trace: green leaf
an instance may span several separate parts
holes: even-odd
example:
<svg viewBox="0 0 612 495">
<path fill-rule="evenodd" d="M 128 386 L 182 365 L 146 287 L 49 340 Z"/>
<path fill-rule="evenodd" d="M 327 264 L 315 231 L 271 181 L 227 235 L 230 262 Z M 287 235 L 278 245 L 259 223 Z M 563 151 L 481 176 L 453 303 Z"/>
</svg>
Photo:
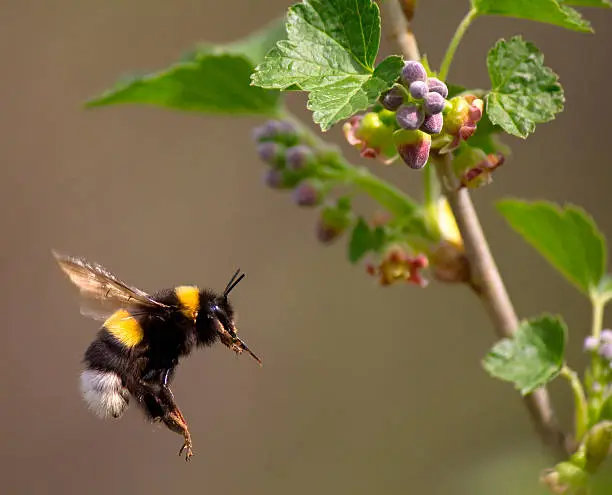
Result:
<svg viewBox="0 0 612 495">
<path fill-rule="evenodd" d="M 539 318 L 523 321 L 512 338 L 502 340 L 495 345 L 483 360 L 483 366 L 492 376 L 513 383 L 522 394 L 526 395 L 543 386 L 559 374 L 564 363 L 564 355 L 567 336 L 567 327 L 560 317 L 545 315 Z"/>
<path fill-rule="evenodd" d="M 253 65 L 244 56 L 228 54 L 199 54 L 195 60 L 177 63 L 165 70 L 121 82 L 98 97 L 87 102 L 86 107 L 95 107 L 116 104 L 134 103 L 165 107 L 186 111 L 194 111 L 215 114 L 247 114 L 274 115 L 278 112 L 279 93 L 250 86 L 249 79 Z"/>
<path fill-rule="evenodd" d="M 399 75 L 403 64 L 401 58 L 396 56 L 389 57 L 373 68 L 380 42 L 380 16 L 378 6 L 370 0 L 309 0 L 292 6 L 288 11 L 287 26 L 288 40 L 280 41 L 268 54 L 252 76 L 252 84 L 259 87 L 286 90 L 296 86 L 309 93 L 308 108 L 313 111 L 313 119 L 325 132 L 334 124 L 351 116 L 375 103 L 381 93 L 390 88 Z"/>
<path fill-rule="evenodd" d="M 564 0 L 560 2 L 566 5 L 571 5 L 585 7 L 591 7 L 612 8 L 612 1 L 608 0 Z"/>
<path fill-rule="evenodd" d="M 384 242 L 384 231 L 380 226 L 370 230 L 370 228 L 363 218 L 360 217 L 354 227 L 349 244 L 349 261 L 353 264 L 357 262 L 366 254 L 371 251 L 376 251 L 380 249 Z"/>
<path fill-rule="evenodd" d="M 486 60 L 492 85 L 492 89 L 486 98 L 486 110 L 492 123 L 500 125 L 507 133 L 524 139 L 535 130 L 535 124 L 547 122 L 554 119 L 556 114 L 563 110 L 564 94 L 556 74 L 543 64 L 544 57 L 534 44 L 523 41 L 519 35 L 508 41 L 500 40 L 490 51 Z"/>
<path fill-rule="evenodd" d="M 313 120 L 320 125 L 323 131 L 328 130 L 333 124 L 346 119 L 359 112 L 366 109 L 376 102 L 381 93 L 392 87 L 404 64 L 401 58 L 396 56 L 391 56 L 382 61 L 376 68 L 371 76 L 364 77 L 346 77 L 339 81 L 327 85 L 323 90 L 311 92 L 307 106 L 309 110 L 313 111 Z"/>
<path fill-rule="evenodd" d="M 499 210 L 513 228 L 571 282 L 588 295 L 596 293 L 606 268 L 606 248 L 604 236 L 598 229 L 593 219 L 583 210 L 573 205 L 567 205 L 561 208 L 554 204 L 542 201 L 530 202 L 518 200 L 504 200 L 496 204 Z"/>
<path fill-rule="evenodd" d="M 286 36 L 283 18 L 273 22 L 247 37 L 225 45 L 200 44 L 192 51 L 181 58 L 178 62 L 163 70 L 122 80 L 102 95 L 87 102 L 87 107 L 132 103 L 167 107 L 179 110 L 221 114 L 247 115 L 254 114 L 273 116 L 278 112 L 280 93 L 250 86 L 250 77 L 255 65 L 263 60 L 265 53 L 280 39 Z"/>
<path fill-rule="evenodd" d="M 471 0 L 473 8 L 481 15 L 495 15 L 506 16 L 552 24 L 572 30 L 584 32 L 592 32 L 589 22 L 582 18 L 579 12 L 556 0 Z"/>
<path fill-rule="evenodd" d="M 287 37 L 285 25 L 286 21 L 284 16 L 271 22 L 259 30 L 244 38 L 228 44 L 223 47 L 230 53 L 241 54 L 247 57 L 255 66 L 263 61 L 269 50 L 273 48 L 278 41 Z"/>
<path fill-rule="evenodd" d="M 600 415 L 598 419 L 600 421 L 609 420 L 607 421 L 612 421 L 612 395 L 609 395 L 603 403 L 600 411 Z"/>
</svg>

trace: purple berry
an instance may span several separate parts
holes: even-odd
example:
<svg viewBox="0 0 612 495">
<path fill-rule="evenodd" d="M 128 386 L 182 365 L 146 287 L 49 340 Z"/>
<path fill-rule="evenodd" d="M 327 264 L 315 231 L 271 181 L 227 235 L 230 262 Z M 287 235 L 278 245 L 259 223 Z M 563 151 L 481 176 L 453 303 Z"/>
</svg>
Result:
<svg viewBox="0 0 612 495">
<path fill-rule="evenodd" d="M 415 81 L 410 84 L 409 90 L 412 97 L 419 100 L 423 99 L 429 90 L 427 83 L 420 81 Z"/>
<path fill-rule="evenodd" d="M 313 157 L 313 153 L 310 147 L 306 145 L 297 145 L 287 149 L 285 153 L 286 166 L 290 170 L 297 172 L 305 169 L 312 163 Z"/>
<path fill-rule="evenodd" d="M 442 113 L 438 113 L 438 114 L 426 116 L 421 126 L 420 125 L 420 130 L 427 133 L 431 135 L 440 133 L 442 129 L 443 125 L 443 117 Z"/>
<path fill-rule="evenodd" d="M 427 81 L 428 88 L 430 92 L 435 92 L 440 94 L 445 99 L 448 95 L 448 88 L 445 83 L 438 79 L 433 77 L 429 77 Z"/>
<path fill-rule="evenodd" d="M 424 116 L 422 109 L 417 104 L 410 104 L 408 105 L 404 105 L 399 108 L 396 113 L 396 119 L 399 126 L 407 130 L 415 130 L 419 128 L 423 122 Z"/>
<path fill-rule="evenodd" d="M 301 182 L 294 190 L 293 198 L 297 205 L 302 206 L 317 206 L 320 202 L 320 192 L 312 183 L 308 182 Z"/>
<path fill-rule="evenodd" d="M 433 115 L 439 113 L 443 110 L 445 103 L 445 98 L 440 94 L 436 92 L 429 92 L 424 98 L 424 102 L 423 106 L 426 114 L 429 115 Z"/>
<path fill-rule="evenodd" d="M 592 336 L 590 336 L 585 339 L 584 344 L 584 350 L 589 352 L 593 352 L 594 351 L 598 348 L 599 344 L 599 340 Z"/>
<path fill-rule="evenodd" d="M 282 171 L 275 169 L 268 169 L 264 175 L 264 183 L 268 186 L 273 189 L 281 189 L 284 185 L 284 177 Z"/>
<path fill-rule="evenodd" d="M 415 81 L 427 81 L 427 73 L 425 69 L 422 64 L 416 61 L 410 61 L 406 62 L 401 74 L 401 80 L 408 86 Z"/>
<path fill-rule="evenodd" d="M 390 111 L 394 111 L 401 106 L 403 102 L 404 96 L 402 92 L 399 88 L 394 87 L 389 90 L 381 95 L 380 102 L 384 108 Z"/>
</svg>

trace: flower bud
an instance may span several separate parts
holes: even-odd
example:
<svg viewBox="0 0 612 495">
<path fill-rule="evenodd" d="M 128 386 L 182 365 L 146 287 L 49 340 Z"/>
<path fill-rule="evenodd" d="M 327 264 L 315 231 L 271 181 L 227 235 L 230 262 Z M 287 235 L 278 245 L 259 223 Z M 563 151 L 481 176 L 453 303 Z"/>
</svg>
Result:
<svg viewBox="0 0 612 495">
<path fill-rule="evenodd" d="M 612 361 L 612 344 L 608 343 L 603 343 L 599 348 L 598 352 L 601 357 L 608 361 Z"/>
<path fill-rule="evenodd" d="M 609 329 L 605 329 L 601 331 L 600 337 L 602 342 L 608 343 L 612 343 L 612 330 Z"/>
<path fill-rule="evenodd" d="M 464 283 L 470 280 L 470 265 L 463 249 L 454 243 L 446 241 L 441 241 L 433 250 L 429 259 L 434 277 L 442 282 L 453 283 Z"/>
<path fill-rule="evenodd" d="M 404 84 L 408 86 L 412 83 L 416 81 L 427 81 L 427 73 L 424 67 L 420 62 L 414 61 L 407 61 L 404 66 L 401 73 L 401 79 Z"/>
<path fill-rule="evenodd" d="M 285 153 L 285 158 L 287 169 L 297 173 L 305 170 L 314 163 L 314 154 L 311 148 L 306 145 L 297 145 L 287 149 Z"/>
<path fill-rule="evenodd" d="M 599 345 L 599 339 L 593 336 L 587 336 L 584 342 L 584 350 L 588 352 L 593 352 L 597 350 Z"/>
<path fill-rule="evenodd" d="M 540 483 L 546 487 L 553 495 L 567 495 L 567 491 L 569 487 L 560 481 L 560 477 L 558 472 L 553 469 L 547 469 L 541 474 L 540 479 Z"/>
<path fill-rule="evenodd" d="M 394 111 L 402 105 L 404 99 L 404 95 L 400 89 L 396 87 L 394 87 L 382 94 L 379 100 L 384 108 L 390 111 Z"/>
<path fill-rule="evenodd" d="M 264 183 L 269 187 L 273 189 L 281 189 L 285 187 L 284 180 L 284 175 L 282 171 L 277 169 L 267 169 L 264 175 Z"/>
<path fill-rule="evenodd" d="M 460 178 L 461 187 L 472 188 L 476 188 L 490 184 L 493 180 L 492 176 L 494 171 L 504 163 L 504 156 L 500 153 L 495 153 L 487 155 L 482 150 L 477 148 L 468 147 L 455 157 L 455 170 Z"/>
<path fill-rule="evenodd" d="M 437 221 L 439 230 L 444 240 L 451 243 L 461 250 L 464 250 L 464 245 L 463 240 L 455 219 L 454 215 L 446 197 L 442 196 L 438 201 L 437 210 Z"/>
<path fill-rule="evenodd" d="M 427 80 L 428 88 L 430 92 L 435 92 L 440 94 L 445 99 L 448 95 L 448 88 L 445 83 L 438 79 L 434 77 L 429 77 Z"/>
<path fill-rule="evenodd" d="M 429 92 L 424 96 L 423 107 L 426 115 L 433 115 L 441 112 L 444 108 L 446 101 L 443 96 L 436 92 Z"/>
<path fill-rule="evenodd" d="M 311 207 L 320 204 L 322 197 L 320 189 L 313 181 L 302 181 L 294 190 L 293 197 L 296 204 L 300 206 Z"/>
<path fill-rule="evenodd" d="M 578 488 L 586 486 L 588 482 L 588 474 L 581 468 L 570 462 L 561 462 L 554 467 L 559 476 L 559 481 L 564 484 L 572 488 Z"/>
<path fill-rule="evenodd" d="M 344 202 L 341 198 L 336 205 L 326 205 L 322 210 L 318 220 L 316 230 L 319 241 L 325 244 L 331 243 L 343 233 L 351 224 L 352 216 L 350 202 L 345 198 Z"/>
<path fill-rule="evenodd" d="M 406 105 L 402 105 L 396 112 L 396 118 L 398 125 L 404 129 L 411 130 L 415 130 L 419 128 L 423 122 L 425 117 L 423 112 L 419 105 L 413 104 Z"/>
<path fill-rule="evenodd" d="M 263 142 L 257 145 L 257 152 L 260 159 L 264 162 L 276 167 L 282 166 L 284 159 L 284 155 L 285 147 L 275 142 Z"/>
<path fill-rule="evenodd" d="M 403 161 L 410 167 L 414 169 L 420 169 L 424 167 L 427 162 L 431 145 L 431 137 L 430 135 L 418 130 L 413 131 L 400 129 L 393 133 L 393 137 L 397 150 Z"/>
<path fill-rule="evenodd" d="M 606 459 L 610 451 L 610 447 L 612 446 L 612 421 L 602 421 L 594 426 L 588 433 L 585 443 L 587 460 L 585 470 L 591 473 L 595 473 L 599 467 Z"/>
<path fill-rule="evenodd" d="M 282 120 L 269 120 L 261 126 L 254 129 L 253 136 L 255 141 L 275 141 L 290 145 L 298 139 L 298 129 L 290 122 Z"/>
<path fill-rule="evenodd" d="M 427 83 L 422 81 L 415 81 L 410 84 L 409 91 L 412 97 L 418 100 L 422 99 L 428 94 L 429 90 Z"/>
<path fill-rule="evenodd" d="M 442 113 L 437 113 L 437 114 L 426 116 L 420 129 L 424 132 L 431 135 L 440 133 L 443 127 L 443 117 Z"/>
</svg>

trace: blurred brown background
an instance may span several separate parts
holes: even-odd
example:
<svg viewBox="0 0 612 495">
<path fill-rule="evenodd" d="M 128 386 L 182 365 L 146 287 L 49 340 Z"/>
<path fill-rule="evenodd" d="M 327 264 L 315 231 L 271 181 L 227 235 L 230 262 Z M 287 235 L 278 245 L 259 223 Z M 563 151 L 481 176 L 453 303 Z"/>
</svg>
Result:
<svg viewBox="0 0 612 495">
<path fill-rule="evenodd" d="M 330 249 L 318 246 L 313 234 L 315 214 L 293 206 L 288 195 L 267 190 L 260 181 L 264 166 L 256 160 L 249 131 L 260 119 L 217 118 L 130 106 L 85 111 L 80 105 L 127 73 L 163 68 L 199 41 L 223 42 L 238 38 L 285 11 L 288 1 L 128 0 L 124 2 L 4 0 L 0 9 L 0 54 L 3 61 L 0 97 L 0 215 L 3 320 L 0 353 L 0 477 L 3 494 L 91 493 L 324 494 L 421 493 L 486 494 L 525 493 L 547 462 L 517 395 L 509 385 L 489 379 L 478 362 L 496 338 L 476 299 L 465 289 L 447 286 L 378 288 L 363 270 L 346 262 L 344 239 Z M 508 195 L 574 202 L 591 211 L 602 229 L 612 237 L 609 146 L 611 11 L 585 10 L 597 35 L 578 34 L 551 26 L 500 18 L 478 19 L 461 46 L 451 72 L 452 81 L 486 88 L 485 55 L 497 38 L 521 34 L 538 45 L 561 78 L 567 97 L 566 111 L 525 142 L 506 139 L 515 152 L 492 186 L 475 192 L 474 199 L 517 310 L 524 317 L 544 311 L 562 312 L 571 327 L 571 363 L 582 370 L 581 342 L 590 324 L 589 304 L 506 226 L 492 206 L 495 199 Z M 181 365 L 173 390 L 191 426 L 196 456 L 189 465 L 176 456 L 181 438 L 159 427 L 146 424 L 133 406 L 120 422 L 100 421 L 88 412 L 77 388 L 82 354 L 98 325 L 79 316 L 75 292 L 53 262 L 51 248 L 99 261 L 133 284 L 150 291 L 184 282 L 221 288 L 238 264 L 248 275 L 234 294 L 242 336 L 265 361 L 262 370 L 246 357 L 237 359 L 221 346 L 198 353 Z M 423 51 L 438 65 L 450 35 L 468 7 L 468 1 L 422 0 L 415 28 Z M 420 176 L 399 165 L 381 173 L 407 190 L 418 195 Z M 569 395 L 563 383 L 555 383 L 552 390 L 562 421 L 570 423 Z M 290 102 L 308 120 L 301 95 Z M 347 148 L 348 156 L 358 162 L 358 152 Z M 396 48 L 384 38 L 384 53 Z M 328 137 L 340 143 L 338 127 Z"/>
</svg>

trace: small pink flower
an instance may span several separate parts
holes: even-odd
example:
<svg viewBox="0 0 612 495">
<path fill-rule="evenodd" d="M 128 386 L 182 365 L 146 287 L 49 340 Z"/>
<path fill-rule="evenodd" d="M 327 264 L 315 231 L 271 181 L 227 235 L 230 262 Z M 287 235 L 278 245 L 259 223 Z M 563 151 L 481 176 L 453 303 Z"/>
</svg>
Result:
<svg viewBox="0 0 612 495">
<path fill-rule="evenodd" d="M 379 284 L 383 286 L 387 286 L 400 281 L 414 284 L 420 287 L 424 287 L 428 285 L 428 281 L 423 277 L 421 271 L 428 267 L 429 262 L 425 255 L 419 254 L 412 256 L 405 252 L 402 248 L 394 247 L 385 254 L 378 265 L 371 262 L 366 265 L 366 270 L 368 274 L 378 277 Z"/>
<path fill-rule="evenodd" d="M 385 164 L 391 164 L 397 157 L 397 153 L 393 146 L 392 135 L 394 128 L 389 126 L 382 121 L 378 113 L 373 112 L 369 112 L 363 115 L 357 115 L 350 118 L 343 126 L 343 132 L 348 143 L 357 148 L 363 158 L 377 159 Z"/>
</svg>

